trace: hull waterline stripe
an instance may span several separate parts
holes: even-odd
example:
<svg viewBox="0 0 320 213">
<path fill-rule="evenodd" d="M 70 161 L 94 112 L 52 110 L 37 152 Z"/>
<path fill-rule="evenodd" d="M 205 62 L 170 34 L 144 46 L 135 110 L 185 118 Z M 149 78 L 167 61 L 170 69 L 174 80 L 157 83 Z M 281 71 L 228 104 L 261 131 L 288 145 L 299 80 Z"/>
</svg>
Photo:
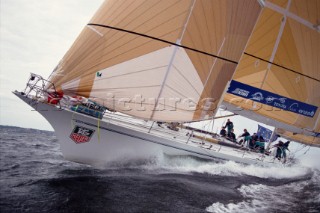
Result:
<svg viewBox="0 0 320 213">
<path fill-rule="evenodd" d="M 213 57 L 229 62 L 236 64 L 238 64 L 238 62 L 222 57 L 206 52 L 189 47 L 172 42 L 162 39 L 151 36 L 144 34 L 119 28 L 106 25 L 90 23 L 89 22 L 88 26 L 95 26 L 107 28 L 124 32 L 140 36 L 148 38 L 162 42 L 172 45 L 176 46 L 189 50 L 197 52 L 203 54 Z"/>
</svg>

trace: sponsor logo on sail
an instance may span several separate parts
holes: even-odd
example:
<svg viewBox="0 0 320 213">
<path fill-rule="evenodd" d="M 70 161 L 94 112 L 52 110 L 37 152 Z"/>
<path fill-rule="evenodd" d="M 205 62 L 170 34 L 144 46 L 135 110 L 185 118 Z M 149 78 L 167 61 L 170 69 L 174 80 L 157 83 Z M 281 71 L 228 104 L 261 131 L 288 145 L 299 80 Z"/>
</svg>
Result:
<svg viewBox="0 0 320 213">
<path fill-rule="evenodd" d="M 314 116 L 315 112 L 313 111 L 310 112 L 310 111 L 300 109 L 298 112 L 300 113 L 298 114 L 300 114 L 312 117 Z"/>
<path fill-rule="evenodd" d="M 258 88 L 232 80 L 229 87 L 227 91 L 229 93 L 261 103 L 287 111 L 293 112 L 302 115 L 309 117 L 313 117 L 317 111 L 318 107 L 313 105 L 286 97 Z M 256 109 L 255 104 L 254 102 L 253 109 Z"/>
<path fill-rule="evenodd" d="M 236 94 L 244 97 L 248 97 L 249 93 L 249 91 L 243 89 L 237 88 L 233 91 L 231 92 L 234 94 Z"/>
<path fill-rule="evenodd" d="M 282 97 L 281 98 L 277 98 L 272 96 L 269 96 L 265 99 L 267 104 L 271 104 L 272 102 L 277 100 L 278 101 L 283 104 L 286 102 L 286 98 Z"/>
<path fill-rule="evenodd" d="M 299 104 L 298 103 L 294 103 L 290 105 L 289 110 L 294 112 L 298 112 L 297 111 L 299 108 Z"/>
<path fill-rule="evenodd" d="M 256 100 L 260 102 L 261 101 L 264 99 L 263 94 L 261 92 L 257 92 L 253 94 L 251 99 L 254 100 Z"/>
<path fill-rule="evenodd" d="M 276 98 L 271 96 L 269 96 L 266 98 L 266 102 L 269 104 L 273 102 Z"/>
<path fill-rule="evenodd" d="M 286 99 L 287 98 L 278 98 L 278 99 L 283 105 L 285 103 Z"/>
<path fill-rule="evenodd" d="M 89 142 L 95 130 L 89 129 L 85 127 L 79 126 L 75 126 L 75 127 L 72 132 L 71 131 L 70 138 L 76 143 L 82 143 Z"/>
</svg>

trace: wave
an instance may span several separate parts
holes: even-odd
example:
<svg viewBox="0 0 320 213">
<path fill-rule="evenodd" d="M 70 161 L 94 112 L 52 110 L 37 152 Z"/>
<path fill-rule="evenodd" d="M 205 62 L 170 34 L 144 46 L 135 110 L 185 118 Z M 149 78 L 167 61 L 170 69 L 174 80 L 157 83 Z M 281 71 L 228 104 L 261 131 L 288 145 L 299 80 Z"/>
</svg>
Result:
<svg viewBox="0 0 320 213">
<path fill-rule="evenodd" d="M 199 173 L 211 175 L 227 176 L 231 176 L 235 177 L 240 176 L 252 176 L 267 179 L 273 178 L 271 179 L 297 178 L 307 176 L 312 173 L 312 169 L 298 165 L 296 165 L 289 167 L 280 167 L 276 165 L 268 167 L 264 167 L 257 165 L 247 165 L 230 161 L 211 161 L 198 159 L 190 156 L 173 156 L 159 155 L 158 157 L 149 161 L 145 164 L 140 164 L 139 167 L 148 170 L 161 170 L 161 172 L 180 173 Z M 130 163 L 134 165 L 132 161 Z"/>
<path fill-rule="evenodd" d="M 228 213 L 237 212 L 286 212 L 318 212 L 320 205 L 320 197 L 319 193 L 320 187 L 319 185 L 320 177 L 319 171 L 314 171 L 312 177 L 308 179 L 294 182 L 287 184 L 281 184 L 276 186 L 272 186 L 263 184 L 256 184 L 242 185 L 238 190 L 243 197 L 243 201 L 236 203 L 229 203 L 225 204 L 218 202 L 213 203 L 212 205 L 206 208 L 206 211 L 218 213 L 221 212 L 230 212 Z"/>
</svg>

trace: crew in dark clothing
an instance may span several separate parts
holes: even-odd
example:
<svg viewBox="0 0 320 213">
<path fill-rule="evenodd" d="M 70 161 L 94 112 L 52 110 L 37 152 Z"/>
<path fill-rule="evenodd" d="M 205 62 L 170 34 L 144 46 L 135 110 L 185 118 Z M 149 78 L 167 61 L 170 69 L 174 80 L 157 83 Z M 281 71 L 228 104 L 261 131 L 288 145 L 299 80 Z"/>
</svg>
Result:
<svg viewBox="0 0 320 213">
<path fill-rule="evenodd" d="M 255 147 L 255 142 L 250 135 L 251 138 L 249 140 L 249 147 L 250 149 L 254 149 Z"/>
<path fill-rule="evenodd" d="M 259 138 L 260 143 L 261 142 L 265 142 L 264 138 L 262 138 L 264 137 L 260 135 Z"/>
<path fill-rule="evenodd" d="M 244 129 L 244 133 L 238 137 L 245 137 L 250 136 L 250 133 L 246 130 L 248 129 Z"/>
<path fill-rule="evenodd" d="M 290 141 L 288 141 L 283 144 L 282 153 L 284 160 L 285 163 L 286 161 L 286 150 L 290 151 L 288 148 L 288 147 L 290 143 Z"/>
<path fill-rule="evenodd" d="M 260 153 L 264 153 L 265 151 L 265 141 L 263 137 L 263 136 L 260 135 L 258 141 L 255 142 L 255 145 L 258 150 L 259 148 Z"/>
<path fill-rule="evenodd" d="M 233 122 L 230 121 L 230 119 L 227 119 L 227 122 L 225 126 L 223 127 L 227 128 L 227 134 L 229 135 L 234 126 L 233 127 Z"/>
<path fill-rule="evenodd" d="M 236 142 L 236 137 L 234 133 L 234 132 L 233 128 L 230 133 L 228 135 L 228 139 L 234 142 Z"/>
<path fill-rule="evenodd" d="M 179 123 L 177 122 L 172 122 L 166 127 L 168 128 L 175 131 L 179 131 L 179 127 L 178 129 Z"/>
<path fill-rule="evenodd" d="M 259 137 L 258 137 L 257 133 L 253 133 L 252 138 L 252 140 L 257 141 L 258 141 Z"/>
<path fill-rule="evenodd" d="M 250 133 L 246 130 L 248 129 L 244 129 L 244 133 L 238 137 L 244 137 L 244 141 L 242 145 L 245 145 L 247 141 L 247 147 L 249 147 L 249 143 L 251 139 Z"/>
<path fill-rule="evenodd" d="M 282 152 L 284 143 L 281 141 L 279 141 L 278 144 L 277 144 L 273 146 L 278 148 L 277 149 L 275 159 L 276 157 L 279 161 L 280 160 L 282 156 Z"/>
<path fill-rule="evenodd" d="M 220 130 L 220 134 L 222 137 L 226 137 L 226 132 L 225 127 L 222 127 L 221 132 Z"/>
<path fill-rule="evenodd" d="M 159 127 L 162 127 L 162 124 L 165 122 L 162 122 L 158 121 L 157 124 Z"/>
<path fill-rule="evenodd" d="M 256 143 L 257 142 L 259 137 L 258 136 L 256 133 L 252 133 L 254 134 L 251 136 L 251 139 L 249 143 L 249 147 L 252 149 L 256 149 L 258 147 Z"/>
</svg>

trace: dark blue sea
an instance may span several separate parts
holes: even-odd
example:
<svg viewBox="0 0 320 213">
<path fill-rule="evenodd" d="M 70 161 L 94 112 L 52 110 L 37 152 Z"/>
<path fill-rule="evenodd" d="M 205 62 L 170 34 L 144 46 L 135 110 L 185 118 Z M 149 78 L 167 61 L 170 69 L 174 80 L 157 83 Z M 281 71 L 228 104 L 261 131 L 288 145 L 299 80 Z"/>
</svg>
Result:
<svg viewBox="0 0 320 213">
<path fill-rule="evenodd" d="M 320 174 L 318 170 L 298 165 L 280 168 L 276 167 L 268 168 L 244 165 L 232 162 L 206 161 L 194 158 L 177 156 L 173 157 L 163 156 L 152 159 L 143 159 L 106 165 L 92 166 L 66 161 L 61 154 L 58 142 L 53 132 L 4 126 L 0 126 L 1 139 L 0 144 L 0 212 L 134 212 L 185 212 L 264 212 L 269 213 L 320 212 Z"/>
</svg>

